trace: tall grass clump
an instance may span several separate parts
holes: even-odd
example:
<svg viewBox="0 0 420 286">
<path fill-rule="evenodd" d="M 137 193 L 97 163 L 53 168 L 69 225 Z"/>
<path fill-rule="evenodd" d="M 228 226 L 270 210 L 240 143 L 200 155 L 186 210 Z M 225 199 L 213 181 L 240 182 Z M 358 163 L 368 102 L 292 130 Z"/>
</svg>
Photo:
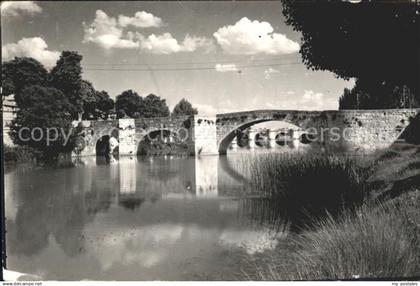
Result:
<svg viewBox="0 0 420 286">
<path fill-rule="evenodd" d="M 355 210 L 345 210 L 338 219 L 328 215 L 314 223 L 311 228 L 299 233 L 290 234 L 284 242 L 279 244 L 274 252 L 264 253 L 259 257 L 249 257 L 243 264 L 242 271 L 248 280 L 329 280 L 354 279 L 408 279 L 418 277 L 420 273 L 420 225 L 412 222 L 413 215 L 412 210 L 418 218 L 418 197 L 414 205 L 405 204 L 400 208 L 380 203 L 375 205 L 367 204 Z"/>
<path fill-rule="evenodd" d="M 367 193 L 365 182 L 371 174 L 371 161 L 362 159 L 342 156 L 308 155 L 265 154 L 254 159 L 251 164 L 250 181 L 249 188 L 270 197 L 273 211 L 281 216 L 285 216 L 295 225 L 302 225 L 315 218 L 323 216 L 328 212 L 335 217 L 343 208 L 353 208 L 362 204 L 365 199 Z"/>
<path fill-rule="evenodd" d="M 254 212 L 264 220 L 277 221 L 287 218 L 291 226 L 286 240 L 278 244 L 283 246 L 242 270 L 253 280 L 288 280 L 363 279 L 408 279 L 420 276 L 420 163 L 420 157 L 413 150 L 403 151 L 389 150 L 373 154 L 369 157 L 323 156 L 318 155 L 304 156 L 288 156 L 270 155 L 252 160 L 250 187 L 267 195 L 264 201 L 264 212 Z"/>
<path fill-rule="evenodd" d="M 391 278 L 414 277 L 420 275 L 420 255 L 418 251 L 419 237 L 414 235 L 418 230 L 408 224 L 403 210 L 387 207 L 381 205 L 375 208 L 364 206 L 355 212 L 347 211 L 339 218 L 328 217 L 318 221 L 313 231 L 308 231 L 297 237 L 298 247 L 296 254 L 296 271 L 294 279 L 339 279 L 370 278 Z"/>
</svg>

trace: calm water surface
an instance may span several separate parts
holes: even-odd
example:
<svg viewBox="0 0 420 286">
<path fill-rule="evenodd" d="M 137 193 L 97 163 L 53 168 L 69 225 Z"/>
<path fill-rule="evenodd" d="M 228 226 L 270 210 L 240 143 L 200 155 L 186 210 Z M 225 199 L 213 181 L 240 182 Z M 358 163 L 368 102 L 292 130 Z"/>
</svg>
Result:
<svg viewBox="0 0 420 286">
<path fill-rule="evenodd" d="M 284 234 L 260 223 L 253 216 L 252 201 L 260 199 L 244 190 L 247 172 L 242 161 L 245 155 L 232 155 L 227 157 L 209 156 L 200 158 L 142 157 L 123 157 L 108 164 L 100 157 L 83 158 L 73 167 L 30 170 L 16 168 L 5 175 L 8 269 L 38 275 L 42 280 L 196 280 L 239 279 L 244 259 L 274 249 Z"/>
</svg>

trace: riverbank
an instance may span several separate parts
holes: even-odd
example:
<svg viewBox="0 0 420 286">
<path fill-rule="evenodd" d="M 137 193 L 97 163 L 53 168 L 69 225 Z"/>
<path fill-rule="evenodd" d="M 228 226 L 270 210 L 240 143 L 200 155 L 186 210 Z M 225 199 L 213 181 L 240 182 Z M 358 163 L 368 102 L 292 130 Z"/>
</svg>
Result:
<svg viewBox="0 0 420 286">
<path fill-rule="evenodd" d="M 369 158 L 363 157 L 359 158 L 314 156 L 306 158 L 271 155 L 259 158 L 254 163 L 251 174 L 251 188 L 259 188 L 270 195 L 272 200 L 270 208 L 272 212 L 269 216 L 272 221 L 286 217 L 291 227 L 286 240 L 280 242 L 274 251 L 252 258 L 243 269 L 244 275 L 251 280 L 289 280 L 368 279 L 412 279 L 420 276 L 420 158 L 419 148 L 401 148 L 378 153 Z"/>
</svg>

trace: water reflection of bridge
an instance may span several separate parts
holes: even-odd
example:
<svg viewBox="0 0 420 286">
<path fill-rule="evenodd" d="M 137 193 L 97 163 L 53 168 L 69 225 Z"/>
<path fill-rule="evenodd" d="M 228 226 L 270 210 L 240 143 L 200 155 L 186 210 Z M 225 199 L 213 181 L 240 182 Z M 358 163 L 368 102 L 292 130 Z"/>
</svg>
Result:
<svg viewBox="0 0 420 286">
<path fill-rule="evenodd" d="M 230 156 L 224 157 L 214 156 L 192 157 L 181 157 L 165 156 L 147 157 L 139 156 L 137 157 L 122 157 L 118 160 L 108 162 L 108 166 L 103 157 L 97 157 L 95 162 L 92 157 L 83 158 L 84 164 L 95 164 L 113 170 L 113 185 L 117 190 L 117 195 L 116 199 L 119 205 L 129 209 L 133 209 L 141 206 L 144 202 L 148 201 L 152 202 L 162 199 L 173 199 L 214 198 L 220 196 L 238 196 L 243 194 L 244 190 L 243 186 L 246 179 L 245 169 L 241 169 L 241 156 Z"/>
<path fill-rule="evenodd" d="M 233 234 L 243 239 L 249 234 L 255 238 L 256 230 L 248 224 L 248 211 L 241 210 L 248 206 L 238 199 L 225 199 L 226 195 L 236 197 L 235 190 L 240 190 L 241 184 L 230 175 L 234 170 L 226 172 L 217 155 L 201 158 L 126 157 L 107 163 L 103 157 L 80 157 L 75 167 L 35 170 L 29 173 L 13 172 L 6 177 L 7 194 L 11 197 L 7 209 L 7 214 L 10 266 L 23 265 L 24 261 L 30 261 L 30 265 L 39 268 L 57 269 L 57 273 L 62 273 L 62 261 L 73 261 L 81 265 L 90 272 L 95 271 L 99 278 L 109 266 L 109 260 L 116 263 L 126 262 L 133 252 L 139 252 L 141 262 L 151 249 L 156 253 L 165 247 L 165 239 L 173 237 L 174 230 L 179 230 L 179 242 L 183 242 L 187 245 L 196 243 L 200 250 L 203 246 L 202 239 L 195 239 L 205 232 L 204 236 L 212 246 L 215 241 L 225 238 L 231 243 Z M 94 271 L 89 268 L 92 263 L 103 263 L 107 265 L 102 268 L 96 265 Z M 173 243 L 168 243 L 169 253 L 174 254 Z M 156 235 L 158 243 L 150 240 L 150 235 Z M 71 274 L 62 278 L 71 280 Z M 117 246 L 120 251 L 112 252 Z"/>
<path fill-rule="evenodd" d="M 209 198 L 218 196 L 218 156 L 210 156 L 203 158 L 181 158 L 165 156 L 167 157 L 143 157 L 121 158 L 118 163 L 120 175 L 120 186 L 118 194 L 120 201 L 133 200 L 137 200 L 141 197 L 144 199 L 151 200 L 164 197 L 169 198 L 177 198 L 200 197 Z"/>
</svg>

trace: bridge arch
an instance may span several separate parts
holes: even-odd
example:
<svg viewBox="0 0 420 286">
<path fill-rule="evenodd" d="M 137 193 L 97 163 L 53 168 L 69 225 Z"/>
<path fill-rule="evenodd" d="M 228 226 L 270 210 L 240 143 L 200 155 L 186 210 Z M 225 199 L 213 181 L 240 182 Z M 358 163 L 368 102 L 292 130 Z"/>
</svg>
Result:
<svg viewBox="0 0 420 286">
<path fill-rule="evenodd" d="M 226 154 L 230 144 L 233 140 L 236 137 L 250 127 L 260 123 L 269 122 L 271 121 L 276 122 L 284 122 L 289 124 L 297 128 L 301 129 L 300 122 L 293 121 L 283 118 L 278 118 L 273 117 L 269 118 L 265 118 L 259 119 L 257 118 L 253 120 L 235 125 L 229 128 L 229 130 L 224 134 L 222 138 L 218 143 L 218 152 L 221 156 Z M 255 140 L 257 138 L 248 138 L 251 140 Z"/>
<path fill-rule="evenodd" d="M 176 145 L 182 148 L 183 139 L 182 141 L 184 135 L 173 131 L 173 130 L 165 128 L 160 129 L 155 129 L 142 136 L 142 137 L 138 144 L 137 149 L 137 155 L 148 155 L 151 150 L 156 153 L 164 155 L 169 155 L 171 151 L 171 147 Z M 160 150 L 152 150 L 154 148 L 158 149 Z"/>
<path fill-rule="evenodd" d="M 111 154 L 115 155 L 118 154 L 119 150 L 118 146 L 119 144 L 118 137 L 114 136 L 116 135 L 114 134 L 110 135 L 104 135 L 97 139 L 95 146 L 95 152 L 96 156 L 108 156 Z"/>
</svg>

